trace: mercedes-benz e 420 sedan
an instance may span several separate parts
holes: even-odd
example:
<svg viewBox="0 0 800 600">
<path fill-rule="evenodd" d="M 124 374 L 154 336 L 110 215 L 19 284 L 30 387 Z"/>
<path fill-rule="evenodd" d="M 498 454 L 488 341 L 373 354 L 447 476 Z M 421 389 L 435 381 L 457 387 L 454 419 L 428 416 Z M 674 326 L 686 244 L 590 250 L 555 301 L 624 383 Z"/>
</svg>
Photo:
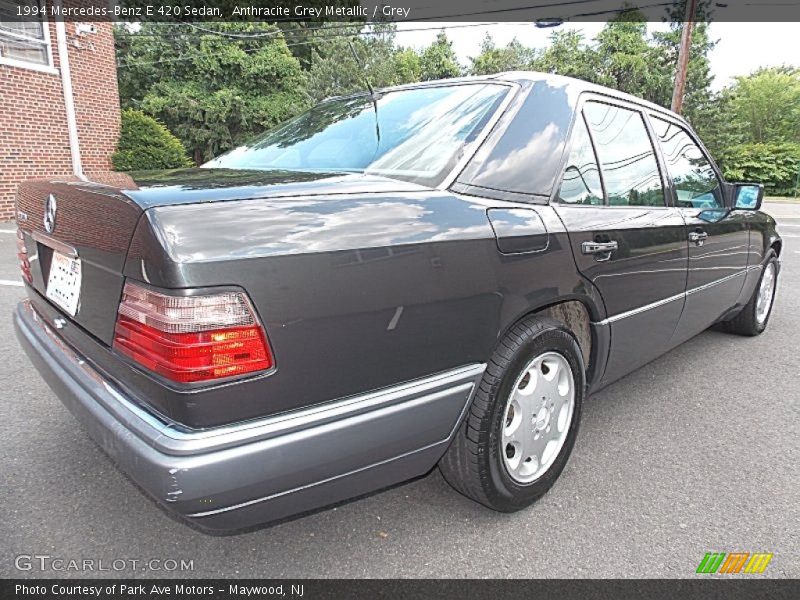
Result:
<svg viewBox="0 0 800 600">
<path fill-rule="evenodd" d="M 574 445 L 585 397 L 717 323 L 741 335 L 758 335 L 767 327 L 775 294 L 782 243 L 772 218 L 760 211 L 764 188 L 755 183 L 727 183 L 686 121 L 656 105 L 578 80 L 533 73 L 508 73 L 494 76 L 424 83 L 327 100 L 304 114 L 199 168 L 116 176 L 114 181 L 62 179 L 21 184 L 17 199 L 18 252 L 28 297 L 14 312 L 17 333 L 28 355 L 58 396 L 117 465 L 161 505 L 206 531 L 235 530 L 305 512 L 425 474 L 437 465 L 448 482 L 461 493 L 499 512 L 523 509 L 545 493 L 562 472 Z"/>
</svg>

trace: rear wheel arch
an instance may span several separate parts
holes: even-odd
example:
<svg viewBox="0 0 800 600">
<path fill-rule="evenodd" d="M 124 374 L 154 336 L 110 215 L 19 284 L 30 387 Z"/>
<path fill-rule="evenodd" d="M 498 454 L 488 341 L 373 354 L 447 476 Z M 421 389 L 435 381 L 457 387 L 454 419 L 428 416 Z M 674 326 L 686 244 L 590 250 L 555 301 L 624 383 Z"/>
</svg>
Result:
<svg viewBox="0 0 800 600">
<path fill-rule="evenodd" d="M 512 330 L 520 323 L 532 316 L 546 316 L 562 323 L 570 330 L 575 337 L 582 354 L 587 376 L 591 374 L 593 353 L 597 340 L 595 340 L 591 325 L 593 318 L 593 310 L 591 305 L 585 300 L 571 298 L 563 299 L 530 310 L 519 316 L 498 336 L 498 340 L 502 340 L 508 332 Z"/>
<path fill-rule="evenodd" d="M 772 241 L 770 248 L 775 252 L 776 256 L 780 257 L 781 256 L 782 246 L 782 240 L 778 239 Z"/>
</svg>

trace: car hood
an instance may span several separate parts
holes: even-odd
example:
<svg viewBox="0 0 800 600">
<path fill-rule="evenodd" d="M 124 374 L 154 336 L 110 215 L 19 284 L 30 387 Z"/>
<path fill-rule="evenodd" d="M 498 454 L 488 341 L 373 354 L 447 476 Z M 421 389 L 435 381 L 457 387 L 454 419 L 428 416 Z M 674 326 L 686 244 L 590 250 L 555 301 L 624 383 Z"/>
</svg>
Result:
<svg viewBox="0 0 800 600">
<path fill-rule="evenodd" d="M 158 206 L 248 199 L 368 193 L 393 193 L 426 190 L 423 186 L 375 175 L 334 172 L 321 172 L 266 170 L 249 170 L 194 168 L 187 169 L 130 173 L 125 182 L 116 182 L 120 191 L 143 209 Z"/>
</svg>

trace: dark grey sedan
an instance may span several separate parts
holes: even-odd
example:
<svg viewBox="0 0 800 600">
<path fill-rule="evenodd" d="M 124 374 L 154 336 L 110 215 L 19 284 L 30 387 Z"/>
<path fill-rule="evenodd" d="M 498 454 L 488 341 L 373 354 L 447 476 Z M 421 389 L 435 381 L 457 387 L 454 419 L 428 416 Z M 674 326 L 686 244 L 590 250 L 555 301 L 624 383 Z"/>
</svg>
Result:
<svg viewBox="0 0 800 600">
<path fill-rule="evenodd" d="M 756 184 L 727 184 L 687 122 L 658 106 L 576 80 L 532 73 L 509 73 L 489 77 L 433 82 L 331 100 L 197 169 L 127 175 L 91 181 L 65 179 L 22 184 L 17 204 L 19 258 L 28 296 L 13 315 L 22 346 L 58 396 L 121 469 L 160 504 L 207 531 L 234 530 L 308 511 L 422 475 L 438 465 L 453 488 L 493 509 L 512 512 L 528 506 L 551 487 L 565 466 L 575 441 L 584 398 L 716 323 L 743 336 L 765 331 L 773 304 L 782 245 L 772 218 L 759 211 L 764 189 Z"/>
</svg>

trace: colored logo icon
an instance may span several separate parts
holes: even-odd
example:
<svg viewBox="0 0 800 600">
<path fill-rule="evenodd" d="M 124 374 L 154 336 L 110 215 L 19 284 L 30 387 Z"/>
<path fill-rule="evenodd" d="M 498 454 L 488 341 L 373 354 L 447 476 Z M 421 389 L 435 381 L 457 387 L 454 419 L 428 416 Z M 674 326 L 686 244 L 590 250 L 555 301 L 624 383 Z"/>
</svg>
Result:
<svg viewBox="0 0 800 600">
<path fill-rule="evenodd" d="M 773 553 L 756 553 L 739 552 L 735 553 L 706 553 L 697 568 L 696 573 L 711 574 L 736 574 L 740 573 L 753 574 L 763 573 L 773 557 Z"/>
</svg>

